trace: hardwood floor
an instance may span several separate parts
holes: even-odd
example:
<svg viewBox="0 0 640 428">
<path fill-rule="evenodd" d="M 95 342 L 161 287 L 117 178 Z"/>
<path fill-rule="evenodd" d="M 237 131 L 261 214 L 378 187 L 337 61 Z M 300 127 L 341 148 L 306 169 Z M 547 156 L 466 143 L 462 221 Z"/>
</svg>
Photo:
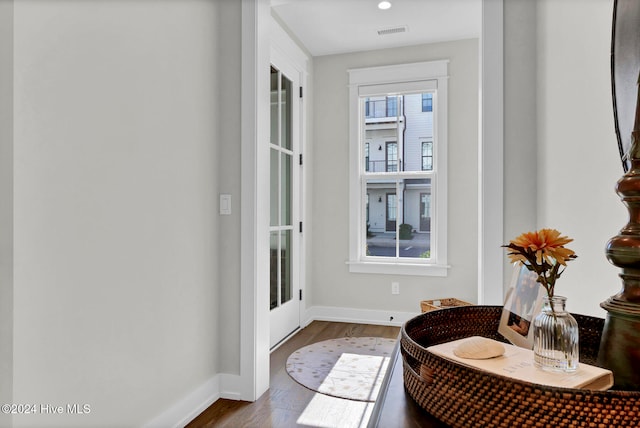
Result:
<svg viewBox="0 0 640 428">
<path fill-rule="evenodd" d="M 253 403 L 220 399 L 187 425 L 187 428 L 214 427 L 271 427 L 278 428 L 304 426 L 296 423 L 317 394 L 294 381 L 285 370 L 286 360 L 291 353 L 300 348 L 309 344 L 329 339 L 343 337 L 373 336 L 397 339 L 399 331 L 397 327 L 316 321 L 300 331 L 271 354 L 270 368 L 270 389 Z M 403 401 L 403 410 L 412 422 L 395 426 L 421 426 L 415 420 L 416 414 L 411 402 L 405 410 Z M 335 398 L 331 398 L 335 403 L 347 401 Z M 404 400 L 404 391 L 401 391 L 402 395 L 399 399 Z M 405 420 L 404 416 L 398 420 Z"/>
</svg>

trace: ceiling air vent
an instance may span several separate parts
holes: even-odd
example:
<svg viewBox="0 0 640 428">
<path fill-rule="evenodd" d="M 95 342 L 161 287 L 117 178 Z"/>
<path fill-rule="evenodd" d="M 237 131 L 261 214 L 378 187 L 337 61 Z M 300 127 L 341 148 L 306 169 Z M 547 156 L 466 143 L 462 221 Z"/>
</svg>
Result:
<svg viewBox="0 0 640 428">
<path fill-rule="evenodd" d="M 381 29 L 377 30 L 378 35 L 382 36 L 385 35 L 400 33 L 404 33 L 408 30 L 407 26 L 397 26 L 399 27 L 394 27 Z"/>
</svg>

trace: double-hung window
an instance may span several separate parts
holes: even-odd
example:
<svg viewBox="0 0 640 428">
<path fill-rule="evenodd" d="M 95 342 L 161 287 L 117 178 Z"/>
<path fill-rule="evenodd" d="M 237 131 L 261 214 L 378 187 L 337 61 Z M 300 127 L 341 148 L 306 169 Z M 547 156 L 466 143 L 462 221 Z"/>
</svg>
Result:
<svg viewBox="0 0 640 428">
<path fill-rule="evenodd" d="M 350 101 L 350 272 L 447 276 L 447 77 L 448 61 L 428 62 L 349 70 Z"/>
</svg>

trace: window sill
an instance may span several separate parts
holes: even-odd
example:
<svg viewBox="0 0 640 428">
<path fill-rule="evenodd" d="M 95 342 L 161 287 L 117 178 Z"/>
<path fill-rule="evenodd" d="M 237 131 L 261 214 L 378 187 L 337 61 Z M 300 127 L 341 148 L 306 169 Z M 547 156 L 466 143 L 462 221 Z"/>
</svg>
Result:
<svg viewBox="0 0 640 428">
<path fill-rule="evenodd" d="M 426 276 L 445 277 L 448 275 L 448 269 L 452 266 L 446 265 L 423 264 L 407 263 L 379 262 L 347 261 L 350 273 L 363 273 L 378 274 L 401 275 Z"/>
</svg>

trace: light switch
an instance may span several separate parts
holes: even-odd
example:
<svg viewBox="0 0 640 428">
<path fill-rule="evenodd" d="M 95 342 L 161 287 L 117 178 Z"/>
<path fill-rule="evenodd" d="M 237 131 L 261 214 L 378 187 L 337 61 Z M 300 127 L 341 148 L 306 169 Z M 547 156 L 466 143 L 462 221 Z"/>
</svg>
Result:
<svg viewBox="0 0 640 428">
<path fill-rule="evenodd" d="M 220 215 L 230 215 L 231 213 L 231 195 L 229 194 L 220 194 Z"/>
</svg>

